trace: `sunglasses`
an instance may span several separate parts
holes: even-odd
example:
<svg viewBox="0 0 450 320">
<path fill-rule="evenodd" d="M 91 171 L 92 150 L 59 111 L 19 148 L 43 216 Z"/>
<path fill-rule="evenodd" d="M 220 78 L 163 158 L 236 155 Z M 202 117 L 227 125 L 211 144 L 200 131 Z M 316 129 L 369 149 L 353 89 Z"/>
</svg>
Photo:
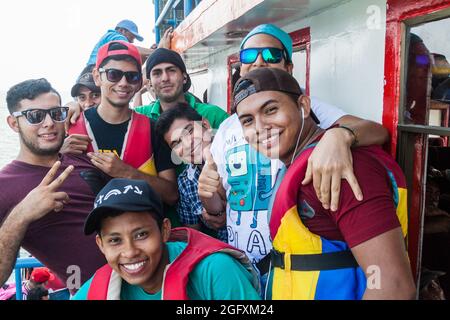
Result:
<svg viewBox="0 0 450 320">
<path fill-rule="evenodd" d="M 106 77 L 108 81 L 113 82 L 115 83 L 120 81 L 123 77 L 124 76 L 129 84 L 139 84 L 142 79 L 142 75 L 140 72 L 136 71 L 127 71 L 125 72 L 121 70 L 110 68 L 112 69 L 107 69 L 99 68 L 99 72 L 104 73 L 106 73 Z"/>
<path fill-rule="evenodd" d="M 280 63 L 285 56 L 283 49 L 270 47 L 263 48 L 250 48 L 244 49 L 240 51 L 240 59 L 241 63 L 245 64 L 249 64 L 254 63 L 257 59 L 258 55 L 261 54 L 262 59 L 267 63 L 275 64 L 276 63 Z"/>
<path fill-rule="evenodd" d="M 64 122 L 68 116 L 68 112 L 69 108 L 67 107 L 55 107 L 50 109 L 30 109 L 22 111 L 13 112 L 12 115 L 16 117 L 24 116 L 28 123 L 32 125 L 37 125 L 43 122 L 45 118 L 47 113 L 50 115 L 51 119 L 55 122 Z"/>
</svg>

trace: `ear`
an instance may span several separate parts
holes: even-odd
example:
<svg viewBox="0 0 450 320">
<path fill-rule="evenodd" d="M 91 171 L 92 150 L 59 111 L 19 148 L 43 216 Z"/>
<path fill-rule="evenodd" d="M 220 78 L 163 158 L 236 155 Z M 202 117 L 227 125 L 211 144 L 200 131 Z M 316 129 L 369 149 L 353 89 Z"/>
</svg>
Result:
<svg viewBox="0 0 450 320">
<path fill-rule="evenodd" d="M 92 72 L 93 78 L 96 85 L 96 86 L 101 87 L 101 75 L 97 68 L 94 68 Z"/>
<path fill-rule="evenodd" d="M 7 122 L 10 128 L 16 132 L 17 134 L 20 131 L 18 123 L 18 119 L 15 117 L 11 115 L 10 114 L 7 118 Z"/>
<path fill-rule="evenodd" d="M 202 118 L 202 125 L 204 128 L 209 130 L 210 128 L 211 130 L 211 126 L 209 122 L 206 118 Z"/>
<path fill-rule="evenodd" d="M 304 111 L 304 115 L 305 119 L 309 117 L 310 116 L 311 106 L 311 102 L 310 97 L 305 95 L 301 95 L 298 99 L 297 102 L 297 106 L 300 113 L 302 107 Z"/>
<path fill-rule="evenodd" d="M 163 221 L 161 229 L 162 239 L 164 243 L 168 242 L 171 232 L 171 223 L 169 219 L 165 218 Z"/>
<path fill-rule="evenodd" d="M 183 79 L 184 77 L 183 82 L 184 84 L 187 83 L 187 74 L 185 73 L 183 73 Z"/>
<path fill-rule="evenodd" d="M 288 62 L 290 63 L 286 63 L 286 70 L 291 76 L 293 73 L 293 68 L 294 66 L 292 62 Z"/>
<path fill-rule="evenodd" d="M 100 236 L 100 235 L 97 234 L 96 237 L 96 243 L 101 252 L 104 254 L 104 251 L 102 239 Z"/>
</svg>

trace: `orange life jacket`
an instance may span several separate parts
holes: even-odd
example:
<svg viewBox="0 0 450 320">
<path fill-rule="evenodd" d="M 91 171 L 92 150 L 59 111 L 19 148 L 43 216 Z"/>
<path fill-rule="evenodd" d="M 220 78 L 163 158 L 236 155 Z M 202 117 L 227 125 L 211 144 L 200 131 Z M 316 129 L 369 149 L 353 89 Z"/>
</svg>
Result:
<svg viewBox="0 0 450 320">
<path fill-rule="evenodd" d="M 137 169 L 149 175 L 157 175 L 154 158 L 151 140 L 151 125 L 150 120 L 147 116 L 139 114 L 133 111 L 127 132 L 124 138 L 122 153 L 120 157 L 124 162 Z M 93 140 L 88 146 L 87 152 L 98 152 L 98 147 L 93 132 L 88 121 L 82 113 L 77 122 L 69 128 L 69 134 L 80 134 L 87 135 Z"/>
</svg>

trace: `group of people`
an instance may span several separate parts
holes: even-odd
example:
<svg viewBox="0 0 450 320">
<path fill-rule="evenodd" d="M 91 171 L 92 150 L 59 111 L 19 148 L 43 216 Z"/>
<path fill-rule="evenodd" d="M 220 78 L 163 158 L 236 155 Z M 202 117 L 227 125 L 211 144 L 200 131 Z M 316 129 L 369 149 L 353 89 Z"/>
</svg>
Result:
<svg viewBox="0 0 450 320">
<path fill-rule="evenodd" d="M 242 41 L 240 51 L 240 78 L 234 87 L 232 115 L 228 115 L 222 108 L 202 102 L 189 91 L 191 80 L 180 55 L 166 46 L 154 49 L 143 64 L 142 51 L 131 43 L 139 36 L 136 26 L 127 21 L 108 33 L 123 33 L 127 39 L 104 39 L 71 91 L 77 102 L 64 107 L 60 96 L 46 79 L 27 80 L 12 87 L 7 93 L 8 125 L 20 135 L 20 151 L 16 159 L 0 170 L 0 283 L 4 283 L 12 271 L 19 248 L 23 247 L 66 282 L 76 275 L 67 272 L 69 266 L 78 266 L 81 287 L 72 288 L 74 300 L 113 299 L 133 300 L 176 299 L 216 300 L 271 299 L 411 299 L 415 297 L 415 288 L 405 245 L 407 225 L 405 180 L 397 164 L 380 147 L 388 138 L 387 130 L 379 124 L 352 116 L 333 106 L 306 95 L 292 75 L 292 41 L 288 34 L 276 26 L 267 24 L 255 27 Z M 151 104 L 132 108 L 129 104 L 144 86 L 157 98 Z"/>
</svg>

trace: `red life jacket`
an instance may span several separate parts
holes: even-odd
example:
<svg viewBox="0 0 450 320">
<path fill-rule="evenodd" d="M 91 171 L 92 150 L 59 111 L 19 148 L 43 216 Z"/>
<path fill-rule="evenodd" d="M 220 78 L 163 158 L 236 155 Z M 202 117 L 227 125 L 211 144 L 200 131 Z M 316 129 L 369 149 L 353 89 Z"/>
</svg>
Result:
<svg viewBox="0 0 450 320">
<path fill-rule="evenodd" d="M 120 156 L 120 157 L 124 162 L 141 171 L 150 175 L 156 175 L 157 173 L 154 161 L 151 139 L 151 128 L 150 119 L 146 116 L 137 113 L 133 111 L 127 132 L 124 138 L 124 147 Z M 89 123 L 82 112 L 77 122 L 69 128 L 69 134 L 78 134 L 87 135 L 93 140 L 88 146 L 87 152 L 98 152 L 98 147 L 94 135 Z"/>
<path fill-rule="evenodd" d="M 223 242 L 213 238 L 193 229 L 184 227 L 172 229 L 169 242 L 187 242 L 187 246 L 182 252 L 165 270 L 162 287 L 162 300 L 189 300 L 186 289 L 190 273 L 200 261 L 211 254 L 221 252 L 229 254 L 236 259 L 240 261 L 253 276 L 253 285 L 259 290 L 259 280 L 248 258 L 245 253 Z M 88 292 L 87 300 L 119 300 L 122 280 L 118 274 L 107 264 L 101 268 L 95 273 Z"/>
</svg>

